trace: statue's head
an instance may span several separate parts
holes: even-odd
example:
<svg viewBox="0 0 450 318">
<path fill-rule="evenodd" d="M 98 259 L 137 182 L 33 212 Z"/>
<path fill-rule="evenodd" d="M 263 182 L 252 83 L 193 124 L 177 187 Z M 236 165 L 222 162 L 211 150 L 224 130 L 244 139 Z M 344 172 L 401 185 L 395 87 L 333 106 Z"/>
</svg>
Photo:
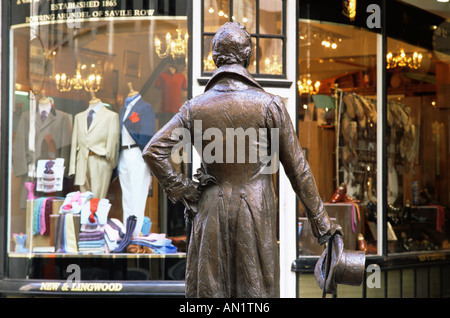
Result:
<svg viewBox="0 0 450 318">
<path fill-rule="evenodd" d="M 214 62 L 218 68 L 224 65 L 239 64 L 247 68 L 249 64 L 252 53 L 252 43 L 250 35 L 242 25 L 236 22 L 227 22 L 218 29 L 212 40 L 212 54 Z"/>
</svg>

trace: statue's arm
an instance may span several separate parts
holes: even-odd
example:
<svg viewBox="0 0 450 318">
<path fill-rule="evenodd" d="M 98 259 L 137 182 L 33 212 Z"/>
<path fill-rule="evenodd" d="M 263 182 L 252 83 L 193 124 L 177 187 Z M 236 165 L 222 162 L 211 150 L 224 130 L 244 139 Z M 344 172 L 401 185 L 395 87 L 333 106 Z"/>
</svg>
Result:
<svg viewBox="0 0 450 318">
<path fill-rule="evenodd" d="M 267 119 L 267 123 L 273 128 L 278 128 L 279 138 L 279 158 L 297 196 L 304 208 L 311 225 L 313 234 L 318 240 L 321 245 L 325 242 L 338 230 L 341 231 L 340 226 L 332 224 L 320 196 L 313 176 L 300 144 L 289 115 L 281 98 L 276 97 L 268 108 Z"/>
<path fill-rule="evenodd" d="M 143 158 L 149 166 L 152 173 L 157 179 L 169 198 L 174 203 L 178 201 L 184 202 L 188 201 L 195 202 L 198 197 L 197 187 L 192 180 L 182 173 L 175 163 L 180 159 L 178 152 L 180 146 L 183 142 L 187 142 L 181 137 L 184 133 L 184 138 L 190 138 L 188 101 L 173 118 L 153 136 L 144 149 L 143 154 Z M 190 145 L 190 140 L 188 140 L 188 148 Z"/>
</svg>

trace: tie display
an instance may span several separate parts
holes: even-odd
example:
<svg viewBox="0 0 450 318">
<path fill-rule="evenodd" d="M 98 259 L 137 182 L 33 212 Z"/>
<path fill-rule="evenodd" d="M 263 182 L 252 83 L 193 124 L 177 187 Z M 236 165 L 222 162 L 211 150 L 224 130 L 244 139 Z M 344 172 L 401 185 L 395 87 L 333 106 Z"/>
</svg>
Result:
<svg viewBox="0 0 450 318">
<path fill-rule="evenodd" d="M 87 120 L 88 130 L 92 122 L 94 113 L 94 110 L 90 110 L 88 115 Z"/>
</svg>

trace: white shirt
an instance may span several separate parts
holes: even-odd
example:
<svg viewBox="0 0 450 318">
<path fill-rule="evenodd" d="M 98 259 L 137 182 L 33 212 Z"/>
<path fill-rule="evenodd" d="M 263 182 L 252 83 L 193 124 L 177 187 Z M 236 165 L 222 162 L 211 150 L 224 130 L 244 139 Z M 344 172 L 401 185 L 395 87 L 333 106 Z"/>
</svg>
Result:
<svg viewBox="0 0 450 318">
<path fill-rule="evenodd" d="M 92 115 L 92 119 L 94 119 L 98 111 L 103 107 L 103 103 L 101 101 L 93 104 L 90 104 L 88 110 L 89 108 L 89 112 L 90 110 L 94 110 L 94 113 Z"/>
<path fill-rule="evenodd" d="M 135 144 L 135 142 L 124 125 L 122 127 L 122 146 L 126 146 Z M 123 121 L 125 121 L 132 108 L 135 104 L 137 101 L 141 99 L 141 96 L 138 96 L 127 106 L 124 114 Z"/>
<path fill-rule="evenodd" d="M 44 104 L 40 103 L 39 104 L 39 112 L 41 115 L 43 111 L 46 111 L 47 113 L 47 115 L 49 115 L 51 110 L 51 103 L 49 102 Z"/>
</svg>

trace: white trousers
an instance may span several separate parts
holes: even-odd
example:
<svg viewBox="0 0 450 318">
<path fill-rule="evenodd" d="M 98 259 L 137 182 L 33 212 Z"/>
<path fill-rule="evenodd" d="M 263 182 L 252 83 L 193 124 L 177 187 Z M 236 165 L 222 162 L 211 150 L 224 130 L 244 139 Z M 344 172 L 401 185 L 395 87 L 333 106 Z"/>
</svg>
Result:
<svg viewBox="0 0 450 318">
<path fill-rule="evenodd" d="M 145 214 L 145 208 L 150 182 L 151 175 L 150 170 L 142 157 L 142 153 L 139 147 L 135 147 L 133 148 L 121 150 L 118 166 L 118 172 L 122 193 L 123 221 L 124 227 L 126 227 L 126 220 L 131 215 L 135 215 L 137 218 L 136 226 L 132 236 L 139 236 L 141 231 Z"/>
</svg>

